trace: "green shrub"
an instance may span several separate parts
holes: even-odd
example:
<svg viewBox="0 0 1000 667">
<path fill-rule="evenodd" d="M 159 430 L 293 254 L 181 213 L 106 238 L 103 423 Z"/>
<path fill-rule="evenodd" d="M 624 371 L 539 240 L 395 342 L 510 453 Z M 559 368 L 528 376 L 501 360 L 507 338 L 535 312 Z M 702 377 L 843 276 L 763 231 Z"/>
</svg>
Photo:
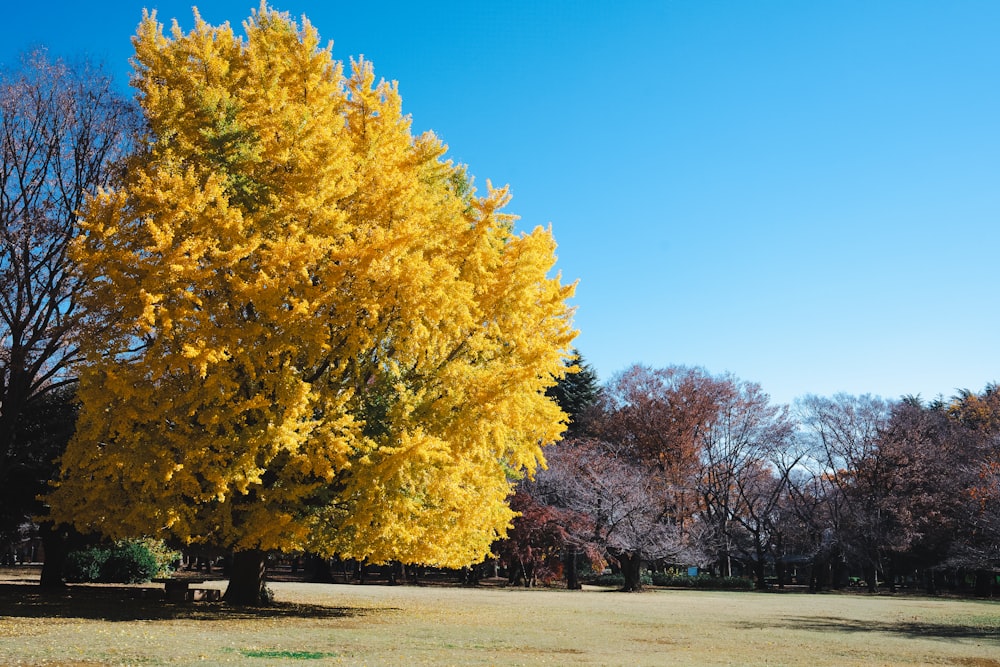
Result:
<svg viewBox="0 0 1000 667">
<path fill-rule="evenodd" d="M 100 581 L 110 583 L 136 583 L 147 582 L 157 575 L 160 566 L 155 556 L 141 541 L 124 541 L 116 544 L 109 551 L 108 557 L 102 568 Z"/>
<path fill-rule="evenodd" d="M 659 586 L 703 589 L 748 590 L 753 589 L 753 579 L 741 577 L 724 577 L 701 574 L 693 577 L 683 574 L 668 572 L 655 572 L 652 578 L 655 585 Z"/>
<path fill-rule="evenodd" d="M 67 556 L 64 566 L 64 577 L 68 582 L 75 583 L 95 582 L 100 580 L 104 564 L 108 558 L 109 550 L 97 546 L 70 552 Z"/>
<path fill-rule="evenodd" d="M 168 547 L 163 540 L 148 538 L 143 538 L 134 541 L 145 546 L 148 551 L 155 557 L 157 564 L 157 568 L 156 577 L 168 577 L 175 569 L 175 565 L 182 557 L 182 553 Z"/>
<path fill-rule="evenodd" d="M 169 574 L 177 554 L 164 546 L 162 541 L 143 539 L 120 541 L 109 547 L 94 546 L 68 553 L 64 574 L 66 580 L 73 583 L 95 582 L 108 583 L 140 583 L 148 581 L 156 576 Z"/>
<path fill-rule="evenodd" d="M 618 573 L 608 573 L 606 574 L 602 574 L 587 580 L 587 583 L 597 586 L 616 586 L 620 587 L 624 585 L 624 578 L 622 574 Z"/>
<path fill-rule="evenodd" d="M 621 573 L 609 573 L 593 577 L 587 578 L 586 581 L 589 585 L 612 587 L 623 587 L 625 582 L 624 577 Z M 653 576 L 649 572 L 644 570 L 640 575 L 640 583 L 645 586 L 654 584 Z"/>
</svg>

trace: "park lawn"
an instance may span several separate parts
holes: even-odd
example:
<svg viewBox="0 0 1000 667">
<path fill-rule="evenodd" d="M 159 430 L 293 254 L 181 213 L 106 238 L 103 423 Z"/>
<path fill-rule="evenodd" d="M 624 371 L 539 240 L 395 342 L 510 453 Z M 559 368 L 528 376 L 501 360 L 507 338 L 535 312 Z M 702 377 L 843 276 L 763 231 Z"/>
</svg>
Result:
<svg viewBox="0 0 1000 667">
<path fill-rule="evenodd" d="M 727 592 L 655 590 L 633 595 L 595 589 L 580 591 L 360 585 L 330 585 L 277 582 L 271 585 L 280 604 L 263 610 L 235 610 L 218 603 L 173 604 L 150 598 L 135 598 L 136 589 L 113 587 L 72 587 L 70 597 L 44 597 L 28 584 L 0 584 L 0 665 L 146 665 L 233 664 L 262 666 L 347 664 L 352 665 L 813 665 L 956 665 L 972 667 L 1000 667 L 1000 603 L 995 602 L 884 595 Z"/>
</svg>

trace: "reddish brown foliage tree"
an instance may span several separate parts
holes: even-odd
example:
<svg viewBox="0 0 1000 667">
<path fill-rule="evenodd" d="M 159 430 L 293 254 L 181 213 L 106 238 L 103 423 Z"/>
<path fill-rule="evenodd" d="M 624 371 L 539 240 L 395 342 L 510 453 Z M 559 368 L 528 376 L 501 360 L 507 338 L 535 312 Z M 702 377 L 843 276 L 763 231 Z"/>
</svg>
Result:
<svg viewBox="0 0 1000 667">
<path fill-rule="evenodd" d="M 515 518 L 506 538 L 496 544 L 495 551 L 507 569 L 510 583 L 531 587 L 540 582 L 547 584 L 562 577 L 567 553 L 586 552 L 595 560 L 599 558 L 590 539 L 594 527 L 586 514 L 543 502 L 535 482 L 523 482 L 510 500 L 511 509 L 520 514 Z"/>
<path fill-rule="evenodd" d="M 879 443 L 879 455 L 885 463 L 889 480 L 882 509 L 886 518 L 886 576 L 892 588 L 898 575 L 909 575 L 916 569 L 924 569 L 942 564 L 962 533 L 965 511 L 969 504 L 969 488 L 974 485 L 978 467 L 975 454 L 978 448 L 974 432 L 954 420 L 950 420 L 943 411 L 927 409 L 913 400 L 894 405 L 888 426 Z"/>
<path fill-rule="evenodd" d="M 672 367 L 657 370 L 636 364 L 616 376 L 603 390 L 598 402 L 598 409 L 591 428 L 601 440 L 607 443 L 622 457 L 648 469 L 659 478 L 667 513 L 681 530 L 689 523 L 696 510 L 696 500 L 691 489 L 699 471 L 703 435 L 718 413 L 719 407 L 725 400 L 726 387 L 698 368 Z"/>
<path fill-rule="evenodd" d="M 1000 387 L 991 383 L 979 394 L 963 390 L 948 406 L 941 406 L 953 421 L 963 426 L 971 436 L 971 441 L 963 448 L 964 466 L 969 472 L 969 482 L 962 495 L 966 501 L 960 537 L 952 548 L 950 563 L 976 569 L 976 594 L 989 595 L 992 591 L 989 583 L 996 568 L 1000 566 Z"/>
</svg>

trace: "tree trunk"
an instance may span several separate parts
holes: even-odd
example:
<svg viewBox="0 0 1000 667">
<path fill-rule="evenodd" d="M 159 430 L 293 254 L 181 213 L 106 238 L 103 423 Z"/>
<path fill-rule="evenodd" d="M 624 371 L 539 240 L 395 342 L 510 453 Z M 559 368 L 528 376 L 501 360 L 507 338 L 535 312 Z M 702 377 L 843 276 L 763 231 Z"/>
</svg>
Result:
<svg viewBox="0 0 1000 667">
<path fill-rule="evenodd" d="M 579 590 L 583 588 L 579 581 L 577 567 L 577 553 L 575 549 L 571 549 L 567 551 L 564 566 L 568 590 Z"/>
<path fill-rule="evenodd" d="M 519 586 L 521 581 L 521 577 L 523 574 L 523 568 L 519 560 L 515 563 L 511 563 L 508 567 L 507 573 L 509 586 Z"/>
<path fill-rule="evenodd" d="M 767 590 L 768 586 L 766 580 L 766 566 L 764 549 L 758 536 L 755 536 L 755 551 L 756 559 L 753 566 L 754 574 L 756 580 L 755 584 L 755 588 L 760 591 Z"/>
<path fill-rule="evenodd" d="M 775 574 L 777 581 L 778 589 L 784 589 L 788 578 L 787 574 L 787 565 L 784 560 L 785 552 L 783 542 L 783 535 L 778 531 L 774 537 L 774 547 L 773 552 L 775 556 L 774 560 L 775 566 Z"/>
<path fill-rule="evenodd" d="M 641 575 L 640 577 L 642 559 L 639 554 L 631 553 L 618 555 L 617 557 L 624 577 L 624 583 L 622 591 L 627 592 L 637 592 L 642 590 Z"/>
<path fill-rule="evenodd" d="M 63 571 L 69 549 L 66 537 L 62 532 L 57 530 L 48 521 L 40 524 L 39 531 L 44 551 L 44 561 L 41 573 L 40 582 L 41 588 L 51 590 L 63 588 L 65 584 L 63 577 Z"/>
<path fill-rule="evenodd" d="M 926 584 L 926 592 L 931 595 L 937 595 L 936 574 L 935 570 L 929 568 L 924 571 L 924 576 Z"/>
<path fill-rule="evenodd" d="M 11 469 L 11 462 L 7 460 L 8 456 L 14 456 L 17 445 L 18 421 L 24 410 L 30 390 L 29 386 L 30 382 L 24 370 L 28 363 L 24 353 L 16 350 L 11 350 L 7 365 L 7 369 L 10 375 L 5 386 L 0 386 L 0 454 L 4 455 L 0 460 L 1 470 L 7 471 Z M 5 270 L 10 269 L 5 265 Z"/>
<path fill-rule="evenodd" d="M 762 558 L 758 555 L 758 559 L 754 561 L 753 566 L 755 581 L 755 588 L 760 591 L 767 590 L 768 586 L 766 579 L 766 564 Z"/>
<path fill-rule="evenodd" d="M 830 587 L 835 590 L 840 590 L 846 586 L 846 571 L 843 559 L 839 550 L 833 554 L 830 559 L 828 568 Z"/>
<path fill-rule="evenodd" d="M 233 555 L 231 577 L 223 598 L 227 603 L 242 606 L 262 606 L 271 603 L 270 596 L 265 590 L 266 554 L 260 550 L 235 551 Z"/>
<path fill-rule="evenodd" d="M 529 588 L 533 587 L 535 582 L 534 569 L 534 565 L 532 561 L 525 561 L 519 561 L 523 577 L 523 585 L 525 588 Z"/>
<path fill-rule="evenodd" d="M 984 570 L 977 570 L 975 573 L 974 595 L 978 597 L 992 597 L 992 587 L 994 576 L 992 572 Z"/>
</svg>

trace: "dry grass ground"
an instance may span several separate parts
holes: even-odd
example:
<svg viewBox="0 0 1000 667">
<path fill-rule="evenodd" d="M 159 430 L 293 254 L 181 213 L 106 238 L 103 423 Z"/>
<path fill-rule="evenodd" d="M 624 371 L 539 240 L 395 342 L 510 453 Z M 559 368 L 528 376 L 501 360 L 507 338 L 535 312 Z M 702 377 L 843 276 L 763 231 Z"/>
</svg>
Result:
<svg viewBox="0 0 1000 667">
<path fill-rule="evenodd" d="M 67 596 L 42 596 L 26 581 L 4 580 L 0 569 L 0 665 L 147 665 L 232 664 L 261 666 L 346 664 L 353 665 L 808 665 L 814 667 L 856 665 L 953 665 L 967 667 L 1000 667 L 1000 602 L 852 594 L 772 594 L 657 590 L 635 595 L 612 592 L 389 586 L 327 585 L 280 582 L 272 585 L 280 604 L 264 610 L 234 610 L 215 603 L 171 604 L 152 597 L 140 598 L 135 587 L 72 587 Z"/>
</svg>

